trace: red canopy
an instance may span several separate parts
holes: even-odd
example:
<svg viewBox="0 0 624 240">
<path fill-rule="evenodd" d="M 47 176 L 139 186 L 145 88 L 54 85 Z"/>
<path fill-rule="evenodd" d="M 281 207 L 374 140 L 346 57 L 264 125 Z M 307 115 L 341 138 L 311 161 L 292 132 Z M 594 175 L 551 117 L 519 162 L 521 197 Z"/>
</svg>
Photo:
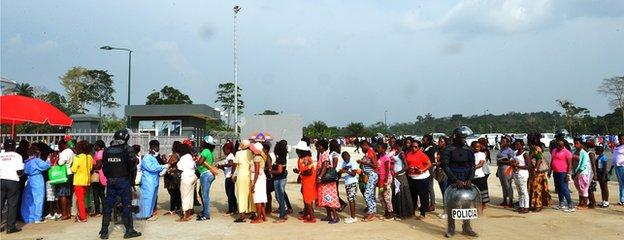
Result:
<svg viewBox="0 0 624 240">
<path fill-rule="evenodd" d="M 64 113 L 52 105 L 44 101 L 38 99 L 17 95 L 6 95 L 4 96 L 0 96 L 0 124 L 20 125 L 29 122 L 35 124 L 45 124 L 55 126 L 63 126 L 67 127 L 73 125 L 73 120 Z"/>
</svg>

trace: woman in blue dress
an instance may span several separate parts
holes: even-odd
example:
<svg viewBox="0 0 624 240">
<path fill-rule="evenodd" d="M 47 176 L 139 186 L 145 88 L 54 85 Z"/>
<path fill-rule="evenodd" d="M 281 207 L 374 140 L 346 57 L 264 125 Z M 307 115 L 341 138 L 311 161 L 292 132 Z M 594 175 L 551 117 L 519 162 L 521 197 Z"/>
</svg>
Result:
<svg viewBox="0 0 624 240">
<path fill-rule="evenodd" d="M 28 179 L 22 196 L 21 213 L 24 223 L 40 223 L 42 220 L 43 208 L 45 196 L 45 182 L 42 173 L 50 168 L 50 164 L 44 161 L 40 157 L 40 150 L 35 146 L 31 146 L 28 150 L 28 156 L 29 156 L 24 165 L 24 172 L 28 177 Z"/>
</svg>

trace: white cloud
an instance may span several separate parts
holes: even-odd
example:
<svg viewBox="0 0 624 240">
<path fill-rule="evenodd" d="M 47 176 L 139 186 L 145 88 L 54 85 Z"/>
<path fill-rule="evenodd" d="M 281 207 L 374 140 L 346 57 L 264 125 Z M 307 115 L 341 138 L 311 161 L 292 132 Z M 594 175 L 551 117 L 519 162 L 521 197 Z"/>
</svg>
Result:
<svg viewBox="0 0 624 240">
<path fill-rule="evenodd" d="M 615 17 L 624 15 L 624 1 L 618 0 L 592 1 L 569 0 L 461 0 L 439 17 L 429 20 L 421 12 L 414 10 L 403 15 L 403 25 L 411 30 L 423 30 L 436 29 L 447 33 L 463 35 L 467 34 L 500 33 L 515 33 L 536 30 L 554 26 L 563 21 L 583 17 Z"/>
<path fill-rule="evenodd" d="M 281 37 L 277 39 L 277 45 L 287 47 L 292 47 L 301 48 L 306 47 L 310 44 L 309 43 L 308 39 L 300 36 L 284 36 L 286 37 Z"/>
<path fill-rule="evenodd" d="M 201 81 L 201 74 L 190 62 L 187 58 L 182 52 L 176 42 L 168 41 L 158 41 L 153 44 L 153 47 L 155 50 L 163 55 L 169 67 L 175 72 L 185 77 L 194 82 Z"/>
</svg>

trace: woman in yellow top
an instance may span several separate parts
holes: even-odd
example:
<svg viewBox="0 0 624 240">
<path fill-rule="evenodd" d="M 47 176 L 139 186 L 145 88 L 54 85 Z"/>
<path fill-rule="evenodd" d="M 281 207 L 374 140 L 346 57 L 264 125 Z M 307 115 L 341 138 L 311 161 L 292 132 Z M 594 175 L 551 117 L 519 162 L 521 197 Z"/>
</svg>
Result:
<svg viewBox="0 0 624 240">
<path fill-rule="evenodd" d="M 84 141 L 77 142 L 76 149 L 78 155 L 74 157 L 71 169 L 74 175 L 73 181 L 74 189 L 76 196 L 78 208 L 78 215 L 76 218 L 76 222 L 86 222 L 87 218 L 87 214 L 85 206 L 85 196 L 87 189 L 90 185 L 90 176 L 92 168 L 93 160 L 91 153 L 91 146 L 88 141 Z"/>
<path fill-rule="evenodd" d="M 236 184 L 238 207 L 240 217 L 233 222 L 240 223 L 245 222 L 246 214 L 254 213 L 255 209 L 251 196 L 251 163 L 253 156 L 252 152 L 248 149 L 250 145 L 250 140 L 242 140 L 240 147 L 240 151 L 236 152 L 235 158 L 237 166 L 236 167 L 237 173 L 236 180 Z"/>
</svg>

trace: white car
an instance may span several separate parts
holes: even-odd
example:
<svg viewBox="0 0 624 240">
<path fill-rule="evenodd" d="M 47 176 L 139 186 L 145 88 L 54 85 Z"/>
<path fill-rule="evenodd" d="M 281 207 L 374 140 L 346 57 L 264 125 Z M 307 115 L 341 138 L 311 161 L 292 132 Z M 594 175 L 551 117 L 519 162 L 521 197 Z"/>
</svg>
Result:
<svg viewBox="0 0 624 240">
<path fill-rule="evenodd" d="M 541 135 L 540 142 L 542 143 L 542 147 L 544 148 L 549 147 L 550 142 L 555 139 L 555 134 L 553 133 L 542 133 Z"/>
<path fill-rule="evenodd" d="M 437 145 L 437 143 L 440 137 L 444 137 L 447 138 L 448 136 L 444 133 L 432 133 L 430 134 L 433 138 L 433 143 L 434 141 Z"/>
<path fill-rule="evenodd" d="M 471 135 L 466 138 L 466 142 L 468 146 L 471 146 L 472 143 L 478 141 L 479 137 L 480 139 L 479 135 L 474 134 L 472 135 Z"/>
</svg>

